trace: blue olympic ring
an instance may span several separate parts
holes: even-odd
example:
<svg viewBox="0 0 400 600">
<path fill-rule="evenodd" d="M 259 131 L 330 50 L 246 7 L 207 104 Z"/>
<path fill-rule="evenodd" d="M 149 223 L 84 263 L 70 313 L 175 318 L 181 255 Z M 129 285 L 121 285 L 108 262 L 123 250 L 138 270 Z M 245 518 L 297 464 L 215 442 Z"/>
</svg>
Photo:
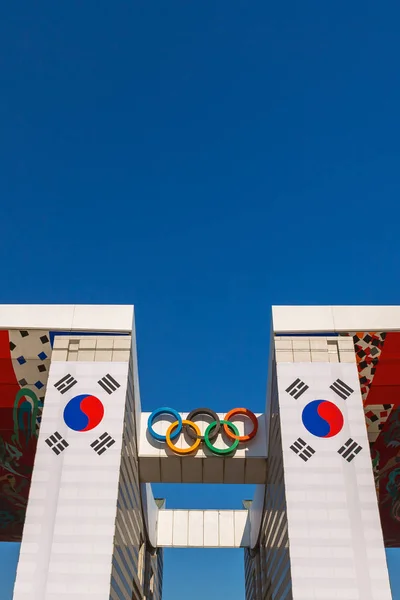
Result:
<svg viewBox="0 0 400 600">
<path fill-rule="evenodd" d="M 148 429 L 152 436 L 157 440 L 162 442 L 166 442 L 166 436 L 156 433 L 153 428 L 153 423 L 156 417 L 157 417 L 161 414 L 171 414 L 178 421 L 178 425 L 171 436 L 171 440 L 177 438 L 180 434 L 182 430 L 182 418 L 180 414 L 175 410 L 171 408 L 167 407 L 161 407 L 152 412 L 148 419 Z"/>
</svg>

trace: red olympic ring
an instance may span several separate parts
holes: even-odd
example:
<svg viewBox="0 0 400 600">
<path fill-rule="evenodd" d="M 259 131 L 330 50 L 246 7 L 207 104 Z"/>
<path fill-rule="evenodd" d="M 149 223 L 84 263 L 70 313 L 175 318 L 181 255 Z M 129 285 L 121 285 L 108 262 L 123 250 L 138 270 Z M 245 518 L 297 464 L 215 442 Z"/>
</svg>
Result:
<svg viewBox="0 0 400 600">
<path fill-rule="evenodd" d="M 258 422 L 257 418 L 255 414 L 249 410 L 245 408 L 235 408 L 228 412 L 223 420 L 230 421 L 233 416 L 237 415 L 242 414 L 250 418 L 253 424 L 253 429 L 248 435 L 238 436 L 231 432 L 228 426 L 224 423 L 224 431 L 227 436 L 232 439 L 239 440 L 239 442 L 245 442 L 250 440 L 254 438 L 257 433 L 258 429 Z"/>
</svg>

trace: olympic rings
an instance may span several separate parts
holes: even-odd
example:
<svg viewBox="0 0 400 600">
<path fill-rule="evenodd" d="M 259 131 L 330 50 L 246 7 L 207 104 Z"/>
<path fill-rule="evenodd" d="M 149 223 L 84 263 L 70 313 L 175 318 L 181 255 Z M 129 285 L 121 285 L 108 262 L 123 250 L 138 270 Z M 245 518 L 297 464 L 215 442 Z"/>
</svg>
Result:
<svg viewBox="0 0 400 600">
<path fill-rule="evenodd" d="M 193 420 L 193 418 L 199 415 L 207 415 L 211 416 L 216 425 L 215 429 L 210 437 L 212 441 L 216 439 L 220 430 L 220 420 L 217 414 L 213 410 L 206 408 L 199 408 L 193 410 L 188 414 L 187 419 L 191 421 Z M 192 430 L 188 428 L 187 433 L 192 439 L 196 439 L 196 436 Z M 204 440 L 204 436 L 200 436 L 200 440 Z"/>
<path fill-rule="evenodd" d="M 204 407 L 195 409 L 190 412 L 185 420 L 175 409 L 167 407 L 163 407 L 154 411 L 148 418 L 148 431 L 151 436 L 158 441 L 162 442 L 166 442 L 168 447 L 176 453 L 183 455 L 193 453 L 203 440 L 209 450 L 218 455 L 225 455 L 233 453 L 239 444 L 250 441 L 256 436 L 258 429 L 258 421 L 256 415 L 246 408 L 237 408 L 233 409 L 227 413 L 223 420 L 212 410 Z M 166 435 L 161 435 L 154 431 L 153 425 L 155 418 L 162 414 L 168 414 L 174 416 L 175 420 L 168 428 Z M 238 428 L 230 419 L 237 415 L 243 415 L 247 417 L 252 421 L 253 427 L 252 431 L 246 435 L 240 435 Z M 221 430 L 221 425 L 223 425 L 223 431 L 233 442 L 232 446 L 222 449 L 216 448 L 213 444 Z M 171 442 L 180 435 L 184 427 L 187 434 L 194 442 L 189 448 L 179 448 Z M 198 415 L 209 415 L 213 420 L 207 427 L 203 437 L 198 426 L 193 420 Z"/>
<path fill-rule="evenodd" d="M 230 428 L 236 436 L 234 443 L 230 447 L 223 449 L 217 448 L 210 443 L 209 435 L 212 430 L 219 423 L 216 421 L 212 422 L 207 428 L 204 435 L 204 440 L 207 447 L 210 450 L 214 453 L 220 455 L 224 455 L 232 453 L 236 449 L 239 444 L 239 431 L 235 425 L 231 422 L 226 420 L 219 420 L 224 425 L 224 429 Z"/>
<path fill-rule="evenodd" d="M 178 448 L 171 442 L 171 433 L 179 424 L 178 420 L 171 424 L 167 431 L 166 436 L 166 441 L 169 448 L 178 454 L 188 454 L 196 450 L 200 444 L 201 440 L 200 430 L 198 426 L 193 422 L 189 420 L 182 420 L 182 424 L 193 428 L 197 437 L 193 445 L 189 447 L 184 449 Z M 188 432 L 191 429 L 187 429 Z"/>
<path fill-rule="evenodd" d="M 224 430 L 227 436 L 240 442 L 245 442 L 250 440 L 254 438 L 257 433 L 258 429 L 258 421 L 256 416 L 252 412 L 245 408 L 236 408 L 229 411 L 225 417 L 225 420 L 229 421 L 232 417 L 239 414 L 243 414 L 250 418 L 253 424 L 253 429 L 250 434 L 241 436 L 237 432 L 235 436 L 229 431 L 228 426 L 224 423 Z"/>
<path fill-rule="evenodd" d="M 149 417 L 148 422 L 148 429 L 150 433 L 156 440 L 166 442 L 166 436 L 156 433 L 153 428 L 153 423 L 155 418 L 162 414 L 169 414 L 175 417 L 178 422 L 178 426 L 171 438 L 174 439 L 179 436 L 182 430 L 182 419 L 179 413 L 175 410 L 171 408 L 167 407 L 162 407 L 152 412 Z"/>
</svg>

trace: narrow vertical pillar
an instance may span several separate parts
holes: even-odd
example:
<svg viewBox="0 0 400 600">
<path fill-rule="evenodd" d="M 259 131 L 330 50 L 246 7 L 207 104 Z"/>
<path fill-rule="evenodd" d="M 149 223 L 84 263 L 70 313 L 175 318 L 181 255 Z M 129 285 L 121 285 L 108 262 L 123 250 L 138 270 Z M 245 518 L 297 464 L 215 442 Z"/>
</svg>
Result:
<svg viewBox="0 0 400 600">
<path fill-rule="evenodd" d="M 293 600 L 323 599 L 392 600 L 370 454 L 357 369 L 351 339 L 325 338 L 312 339 L 300 338 L 282 338 L 276 341 L 276 370 L 281 433 L 292 592 Z"/>
<path fill-rule="evenodd" d="M 119 566 L 125 553 L 121 547 L 117 558 L 114 539 L 118 508 L 124 509 L 118 520 L 132 519 L 129 510 L 135 510 L 139 516 L 134 526 L 120 524 L 121 539 L 135 551 L 144 537 L 139 492 L 131 500 L 126 490 L 131 487 L 127 480 L 121 485 L 121 455 L 126 456 L 123 469 L 137 470 L 137 455 L 135 441 L 129 446 L 123 439 L 128 412 L 132 431 L 134 430 L 133 389 L 128 389 L 130 358 L 130 336 L 98 336 L 94 337 L 56 336 L 54 346 L 34 467 L 13 600 L 59 600 L 92 598 L 98 600 L 109 600 L 113 587 L 122 587 L 122 595 L 114 597 L 132 598 L 132 588 L 126 589 L 123 570 Z M 125 404 L 129 401 L 132 407 L 127 412 Z M 139 589 L 134 597 L 141 597 Z"/>
</svg>

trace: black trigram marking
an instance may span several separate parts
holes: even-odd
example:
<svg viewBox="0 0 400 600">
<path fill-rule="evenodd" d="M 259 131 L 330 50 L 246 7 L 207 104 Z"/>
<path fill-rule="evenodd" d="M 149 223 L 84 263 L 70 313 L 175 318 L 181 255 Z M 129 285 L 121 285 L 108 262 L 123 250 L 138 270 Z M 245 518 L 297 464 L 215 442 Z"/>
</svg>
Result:
<svg viewBox="0 0 400 600">
<path fill-rule="evenodd" d="M 307 445 L 305 441 L 300 438 L 298 438 L 290 447 L 296 454 L 306 462 L 310 459 L 315 452 L 315 451 L 311 446 Z"/>
<path fill-rule="evenodd" d="M 330 389 L 331 389 L 343 399 L 346 400 L 354 391 L 353 389 L 341 380 L 337 379 L 330 387 Z"/>
<path fill-rule="evenodd" d="M 351 438 L 349 438 L 346 442 L 338 451 L 341 456 L 349 462 L 351 462 L 355 457 L 362 449 L 360 445 Z"/>
<path fill-rule="evenodd" d="M 309 387 L 303 382 L 298 378 L 286 389 L 286 392 L 296 399 L 298 399 Z"/>
<path fill-rule="evenodd" d="M 120 384 L 109 374 L 107 374 L 107 375 L 98 381 L 98 384 L 109 394 L 113 393 L 116 389 L 120 387 Z"/>
<path fill-rule="evenodd" d="M 57 456 L 58 455 L 68 447 L 69 445 L 64 438 L 63 438 L 57 431 L 48 438 L 45 441 Z"/>
<path fill-rule="evenodd" d="M 96 440 L 91 444 L 91 447 L 96 451 L 99 456 L 103 453 L 115 443 L 115 440 L 106 432 L 105 432 Z"/>
<path fill-rule="evenodd" d="M 69 390 L 74 386 L 77 382 L 71 374 L 68 374 L 64 376 L 64 377 L 54 384 L 54 387 L 62 394 L 66 393 Z"/>
</svg>

